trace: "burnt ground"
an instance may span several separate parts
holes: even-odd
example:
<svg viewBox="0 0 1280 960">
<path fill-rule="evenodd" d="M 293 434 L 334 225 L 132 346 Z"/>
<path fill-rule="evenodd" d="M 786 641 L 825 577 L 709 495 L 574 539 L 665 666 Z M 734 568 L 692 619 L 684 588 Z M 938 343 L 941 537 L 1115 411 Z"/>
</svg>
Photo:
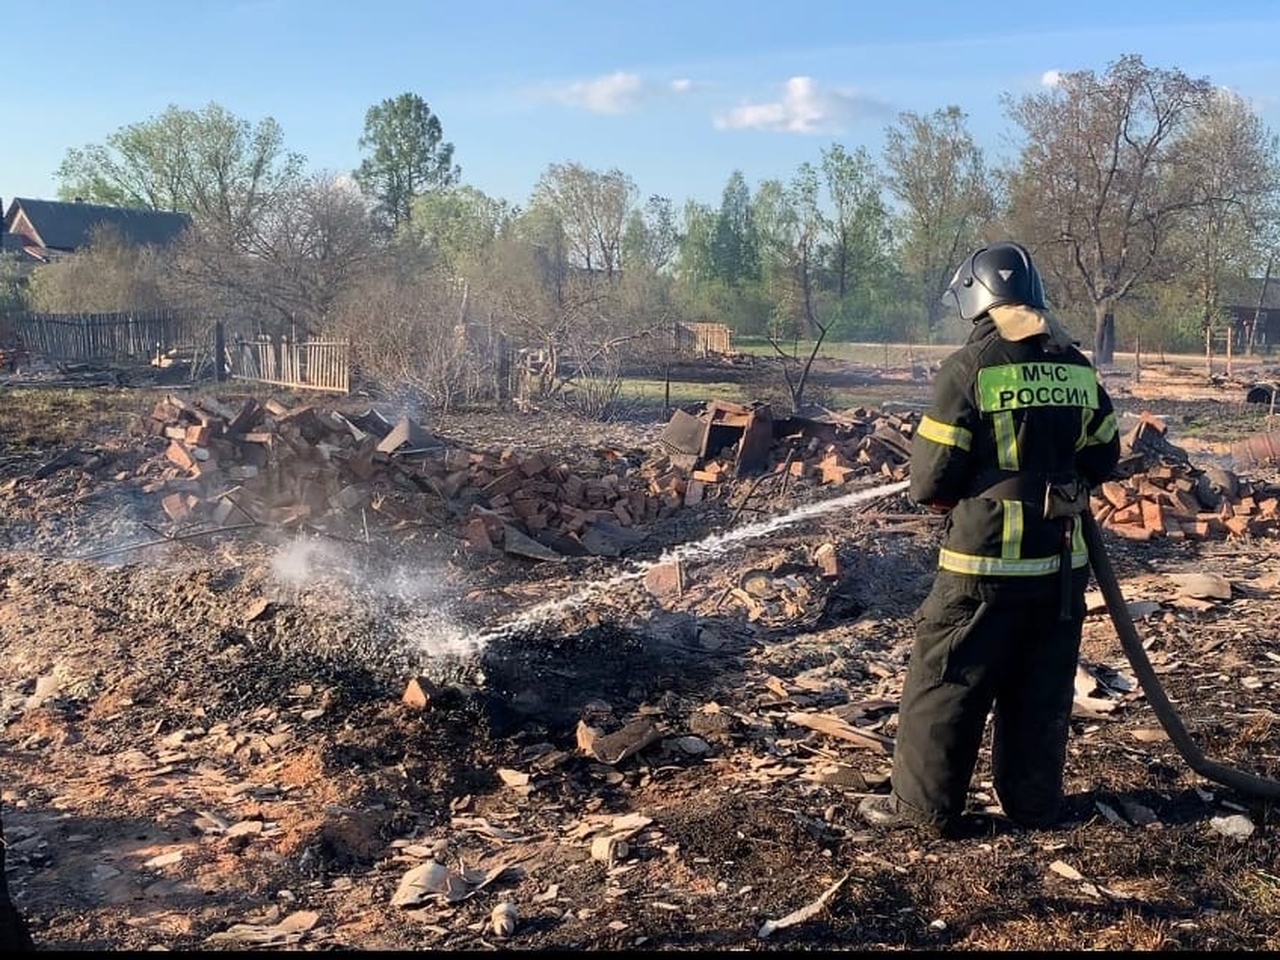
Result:
<svg viewBox="0 0 1280 960">
<path fill-rule="evenodd" d="M 1001 819 L 983 755 L 970 800 L 985 816 L 963 840 L 872 832 L 851 814 L 861 795 L 883 790 L 915 607 L 929 587 L 939 525 L 896 493 L 797 519 L 790 512 L 834 493 L 766 482 L 678 512 L 622 558 L 570 558 L 562 563 L 470 556 L 452 535 L 410 526 L 379 525 L 360 538 L 253 530 L 129 549 L 160 530 L 159 506 L 126 482 L 143 454 L 136 424 L 156 401 L 153 387 L 58 387 L 1 395 L 0 770 L 9 887 L 41 950 L 633 949 L 1262 950 L 1280 947 L 1280 853 L 1274 805 L 1196 775 L 1161 731 L 1099 603 L 1088 618 L 1068 770 L 1068 819 L 1053 831 L 1018 832 Z M 1111 557 L 1157 673 L 1205 755 L 1261 777 L 1280 777 L 1280 740 L 1274 707 L 1280 676 L 1280 577 L 1274 539 L 1111 542 Z M 1170 438 L 1196 458 L 1223 458 L 1231 440 L 1268 427 L 1234 382 L 1211 385 L 1194 370 L 1169 369 L 1109 382 L 1121 410 L 1167 416 Z M 478 447 L 653 451 L 661 418 L 590 424 L 540 410 L 526 415 L 458 414 L 432 427 Z M 923 403 L 929 383 L 915 371 L 857 371 L 885 402 Z M 1188 598 L 1175 584 L 1185 572 L 1216 572 L 1231 582 L 1230 598 Z M 62 450 L 91 442 L 112 465 L 39 474 Z M 683 560 L 678 591 L 648 590 L 644 573 L 677 547 Z M 582 720 L 623 745 L 603 758 L 580 734 Z M 823 543 L 835 547 L 840 574 L 824 578 L 814 559 Z M 430 695 L 425 705 L 402 699 L 414 677 Z M 863 477 L 838 492 L 875 487 Z M 513 926 L 493 920 L 511 904 Z"/>
</svg>

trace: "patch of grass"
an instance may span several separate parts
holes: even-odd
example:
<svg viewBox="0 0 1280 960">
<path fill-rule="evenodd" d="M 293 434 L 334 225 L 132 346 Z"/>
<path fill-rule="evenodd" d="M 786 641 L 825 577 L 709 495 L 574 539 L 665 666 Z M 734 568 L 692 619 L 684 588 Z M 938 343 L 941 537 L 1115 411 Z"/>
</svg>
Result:
<svg viewBox="0 0 1280 960">
<path fill-rule="evenodd" d="M 6 448 L 17 450 L 66 446 L 117 434 L 136 422 L 155 402 L 150 391 L 96 387 L 70 388 L 48 388 L 30 387 L 0 391 L 0 440 Z"/>
<path fill-rule="evenodd" d="M 1280 875 L 1256 869 L 1245 873 L 1238 878 L 1237 896 L 1253 910 L 1265 916 L 1274 917 L 1280 916 Z"/>
<path fill-rule="evenodd" d="M 673 380 L 670 385 L 670 401 L 672 405 L 706 402 L 715 399 L 744 403 L 754 399 L 746 395 L 741 384 L 722 382 L 690 382 Z M 666 383 L 661 380 L 629 378 L 622 382 L 621 398 L 662 403 L 666 396 Z"/>
<path fill-rule="evenodd" d="M 1229 416 L 1188 414 L 1181 418 L 1176 425 L 1178 435 L 1205 439 L 1219 442 L 1233 442 L 1254 434 L 1280 430 L 1280 418 L 1269 415 L 1265 406 L 1257 404 L 1247 404 Z"/>
<path fill-rule="evenodd" d="M 818 353 L 820 359 L 838 360 L 873 367 L 902 367 L 920 363 L 932 363 L 954 352 L 957 345 L 927 345 L 903 343 L 880 343 L 824 341 Z M 776 351 L 766 338 L 736 337 L 733 344 L 735 349 L 746 354 L 770 357 L 778 356 Z M 813 348 L 813 341 L 786 341 L 780 344 L 787 354 L 801 360 L 807 359 Z"/>
</svg>

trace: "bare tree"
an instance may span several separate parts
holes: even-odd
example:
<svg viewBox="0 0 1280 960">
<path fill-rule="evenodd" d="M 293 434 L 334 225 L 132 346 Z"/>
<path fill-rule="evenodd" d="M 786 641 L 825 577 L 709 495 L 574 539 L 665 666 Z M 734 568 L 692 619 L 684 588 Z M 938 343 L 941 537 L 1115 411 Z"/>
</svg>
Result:
<svg viewBox="0 0 1280 960">
<path fill-rule="evenodd" d="M 140 246 L 129 243 L 111 226 L 101 225 L 93 229 L 87 248 L 72 255 L 35 268 L 30 277 L 25 299 L 37 311 L 68 313 L 119 312 L 133 310 L 160 310 L 172 305 L 165 288 L 166 254 L 149 246 Z"/>
<path fill-rule="evenodd" d="M 419 268 L 422 264 L 389 258 L 349 283 L 334 304 L 332 331 L 352 340 L 354 361 L 379 393 L 413 408 L 422 407 L 447 416 L 475 387 L 475 369 L 464 326 L 458 322 L 460 295 L 456 284 L 439 272 Z"/>
<path fill-rule="evenodd" d="M 492 247 L 476 290 L 477 300 L 482 301 L 514 344 L 539 351 L 539 360 L 529 358 L 523 390 L 535 397 L 544 398 L 560 391 L 573 370 L 562 370 L 562 363 L 572 344 L 579 344 L 602 332 L 598 323 L 599 308 L 609 288 L 604 277 L 570 262 L 567 236 L 558 218 L 547 208 L 536 208 L 523 215 L 512 236 L 502 238 Z"/>
<path fill-rule="evenodd" d="M 311 335 L 325 329 L 339 296 L 381 255 L 376 229 L 366 202 L 355 192 L 327 174 L 314 175 L 281 194 L 259 216 L 248 233 L 238 235 L 215 224 L 203 224 L 183 246 L 178 279 L 193 302 L 212 302 L 224 316 L 246 313 L 257 318 L 266 333 Z"/>
<path fill-rule="evenodd" d="M 1187 128 L 1212 105 L 1210 82 L 1190 78 L 1181 71 L 1148 67 L 1137 55 L 1126 55 L 1111 65 L 1101 78 L 1089 70 L 1063 74 L 1058 84 L 1047 91 L 1004 100 L 1010 116 L 1026 134 L 1019 165 L 1011 174 L 1011 218 L 1046 269 L 1076 283 L 1094 313 L 1094 361 L 1102 366 L 1111 363 L 1115 347 L 1114 308 L 1136 284 L 1159 268 L 1162 250 L 1188 210 L 1205 202 L 1204 194 L 1177 173 L 1189 162 L 1185 148 Z"/>
</svg>

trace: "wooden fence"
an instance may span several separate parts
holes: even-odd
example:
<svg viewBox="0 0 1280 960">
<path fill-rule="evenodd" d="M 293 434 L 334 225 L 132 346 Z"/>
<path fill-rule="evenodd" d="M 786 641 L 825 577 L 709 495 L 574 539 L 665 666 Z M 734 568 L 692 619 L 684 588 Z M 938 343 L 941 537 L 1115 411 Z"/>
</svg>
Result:
<svg viewBox="0 0 1280 960">
<path fill-rule="evenodd" d="M 274 342 L 269 338 L 261 337 L 253 340 L 237 339 L 227 344 L 228 365 L 231 378 L 287 387 L 344 393 L 350 391 L 350 342 L 345 340 L 319 340 L 291 341 L 286 337 Z"/>
<path fill-rule="evenodd" d="M 673 325 L 673 345 L 677 353 L 705 358 L 711 355 L 732 355 L 732 329 L 723 323 L 709 322 L 679 322 Z"/>
<path fill-rule="evenodd" d="M 148 360 L 176 345 L 190 342 L 190 325 L 186 318 L 168 311 L 94 314 L 68 314 L 24 313 L 16 315 L 14 327 L 20 343 L 28 354 L 42 356 L 54 361 L 84 361 L 129 359 Z"/>
</svg>

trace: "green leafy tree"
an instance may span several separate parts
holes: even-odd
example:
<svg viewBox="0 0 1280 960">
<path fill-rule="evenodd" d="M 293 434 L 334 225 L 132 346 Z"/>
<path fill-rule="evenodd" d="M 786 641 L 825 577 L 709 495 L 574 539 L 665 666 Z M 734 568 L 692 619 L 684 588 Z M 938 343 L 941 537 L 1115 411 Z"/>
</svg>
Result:
<svg viewBox="0 0 1280 960">
<path fill-rule="evenodd" d="M 891 247 L 892 234 L 889 212 L 883 198 L 881 176 L 868 152 L 861 146 L 851 153 L 839 144 L 834 144 L 822 154 L 823 183 L 832 214 L 825 220 L 827 280 L 826 286 L 834 299 L 836 319 L 832 331 L 847 335 L 866 325 L 869 318 L 878 312 L 876 305 L 900 296 L 899 271 L 894 265 Z"/>
<path fill-rule="evenodd" d="M 665 272 L 671 265 L 678 247 L 679 235 L 674 206 L 669 198 L 653 195 L 646 202 L 643 207 L 633 209 L 628 217 L 622 240 L 623 264 L 626 271 L 638 267 L 655 272 Z"/>
<path fill-rule="evenodd" d="M 25 272 L 16 254 L 8 252 L 0 253 L 0 314 L 23 311 L 27 306 Z"/>
<path fill-rule="evenodd" d="M 379 213 L 393 230 L 412 220 L 414 199 L 430 191 L 446 189 L 458 182 L 461 170 L 453 161 L 454 148 L 452 143 L 444 141 L 441 121 L 421 96 L 411 93 L 403 93 L 371 107 L 366 113 L 364 131 L 358 142 L 359 148 L 370 152 L 353 174 L 363 192 L 376 201 Z"/>
<path fill-rule="evenodd" d="M 712 261 L 716 276 L 731 287 L 741 281 L 754 281 L 760 278 L 758 239 L 753 218 L 751 192 L 741 171 L 735 170 L 723 190 L 719 214 L 716 221 L 712 238 Z"/>
<path fill-rule="evenodd" d="M 55 174 L 59 182 L 58 195 L 65 200 L 76 198 L 114 206 L 137 207 L 190 213 L 198 227 L 214 229 L 234 242 L 243 240 L 275 197 L 298 182 L 304 161 L 300 155 L 284 151 L 282 128 L 270 117 L 253 125 L 213 102 L 199 112 L 170 105 L 160 116 L 120 128 L 102 144 L 70 149 Z"/>
<path fill-rule="evenodd" d="M 423 247 L 433 260 L 455 275 L 467 273 L 469 265 L 474 264 L 495 241 L 507 231 L 518 213 L 507 201 L 489 196 L 477 188 L 467 185 L 459 185 L 451 188 L 433 191 L 414 198 L 412 219 L 405 229 L 405 236 Z"/>
<path fill-rule="evenodd" d="M 620 281 L 612 295 L 611 311 L 631 330 L 636 332 L 666 330 L 679 313 L 673 264 L 679 241 L 678 228 L 674 206 L 668 198 L 654 195 L 629 215 L 622 240 L 623 269 Z M 631 358 L 652 363 L 655 367 L 669 359 L 670 340 L 652 333 L 641 340 L 627 344 Z"/>
<path fill-rule="evenodd" d="M 623 236 L 628 219 L 636 204 L 637 188 L 630 176 L 619 170 L 599 171 L 590 170 L 577 163 L 552 164 L 541 178 L 534 193 L 533 206 L 549 210 L 562 226 L 573 265 L 600 273 L 612 279 L 621 268 Z"/>
<path fill-rule="evenodd" d="M 753 206 L 758 249 L 764 286 L 774 304 L 775 336 L 795 335 L 813 338 L 822 324 L 818 299 L 817 276 L 820 263 L 820 249 L 826 222 L 820 207 L 818 175 L 812 164 L 803 163 L 791 183 L 785 185 L 777 180 L 767 180 L 758 186 Z"/>
<path fill-rule="evenodd" d="M 713 312 L 709 300 L 709 290 L 715 281 L 712 248 L 716 216 L 714 209 L 708 205 L 695 200 L 687 200 L 681 211 L 680 226 L 673 262 L 677 295 L 686 313 L 692 317 L 707 316 Z"/>
<path fill-rule="evenodd" d="M 696 301 L 703 315 L 725 322 L 744 333 L 759 333 L 768 329 L 772 316 L 772 305 L 762 282 L 759 239 L 755 223 L 751 192 L 741 171 L 734 171 L 723 190 L 720 207 L 709 224 L 705 252 L 706 276 L 699 278 Z M 695 243 L 703 242 L 700 232 Z"/>
<path fill-rule="evenodd" d="M 1238 95 L 1220 88 L 1212 92 L 1212 107 L 1190 122 L 1183 145 L 1185 164 L 1178 177 L 1186 181 L 1190 190 L 1202 193 L 1202 201 L 1190 207 L 1171 245 L 1179 265 L 1185 263 L 1188 269 L 1176 271 L 1190 280 L 1198 303 L 1202 329 L 1213 325 L 1214 318 L 1221 317 L 1220 291 L 1234 279 L 1260 273 L 1275 246 L 1280 209 L 1280 152 L 1276 139 L 1249 105 Z"/>
<path fill-rule="evenodd" d="M 923 308 L 930 335 L 938 329 L 946 310 L 941 298 L 957 265 L 976 246 L 995 218 L 995 187 L 981 151 L 966 128 L 965 117 L 959 107 L 950 106 L 927 115 L 904 111 L 886 132 L 884 159 L 889 171 L 885 183 L 900 205 L 895 221 L 903 271 L 915 286 L 914 304 Z"/>
</svg>

